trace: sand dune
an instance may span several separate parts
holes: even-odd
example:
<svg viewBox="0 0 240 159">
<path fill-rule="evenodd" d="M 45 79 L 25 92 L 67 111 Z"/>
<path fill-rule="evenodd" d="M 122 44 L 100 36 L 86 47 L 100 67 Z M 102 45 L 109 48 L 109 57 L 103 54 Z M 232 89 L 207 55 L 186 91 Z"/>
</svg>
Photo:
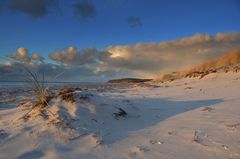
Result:
<svg viewBox="0 0 240 159">
<path fill-rule="evenodd" d="M 214 58 L 204 61 L 200 64 L 196 66 L 179 71 L 168 74 L 164 74 L 161 76 L 153 80 L 156 82 L 159 82 L 170 81 L 182 78 L 189 77 L 197 77 L 202 78 L 209 74 L 219 72 L 224 72 L 233 71 L 238 72 L 240 69 L 240 48 L 236 48 L 227 52 L 223 55 L 219 57 Z"/>
</svg>

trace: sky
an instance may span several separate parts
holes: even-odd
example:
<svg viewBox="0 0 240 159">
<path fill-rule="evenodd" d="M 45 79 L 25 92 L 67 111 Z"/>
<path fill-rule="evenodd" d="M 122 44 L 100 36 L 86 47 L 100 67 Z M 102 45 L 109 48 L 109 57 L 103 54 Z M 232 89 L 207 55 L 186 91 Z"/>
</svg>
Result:
<svg viewBox="0 0 240 159">
<path fill-rule="evenodd" d="M 6 80 L 19 79 L 20 75 L 18 68 L 24 66 L 28 66 L 38 71 L 43 71 L 49 73 L 49 79 L 54 80 L 75 81 L 98 80 L 102 81 L 113 78 L 126 77 L 153 77 L 166 72 L 184 68 L 198 63 L 202 60 L 222 54 L 226 51 L 240 46 L 240 37 L 239 33 L 240 29 L 240 0 L 176 0 L 0 0 L 0 73 L 0 80 Z"/>
</svg>

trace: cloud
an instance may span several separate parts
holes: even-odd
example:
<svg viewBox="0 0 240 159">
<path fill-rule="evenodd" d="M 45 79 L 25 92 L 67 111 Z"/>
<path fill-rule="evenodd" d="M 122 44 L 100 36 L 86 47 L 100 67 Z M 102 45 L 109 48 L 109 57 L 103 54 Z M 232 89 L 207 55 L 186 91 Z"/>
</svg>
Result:
<svg viewBox="0 0 240 159">
<path fill-rule="evenodd" d="M 73 5 L 74 10 L 74 14 L 79 17 L 81 21 L 86 21 L 90 19 L 95 17 L 96 15 L 96 8 L 94 4 L 92 3 L 90 2 L 92 1 L 83 1 L 81 2 L 80 2 L 76 4 Z"/>
<path fill-rule="evenodd" d="M 87 64 L 96 63 L 100 61 L 106 56 L 107 52 L 101 51 L 97 51 L 96 48 L 86 48 L 82 50 L 78 51 L 76 48 L 72 47 L 68 47 L 68 48 L 64 50 L 60 50 L 50 54 L 49 55 L 50 58 L 58 62 L 59 62 L 70 65 L 82 65 Z"/>
<path fill-rule="evenodd" d="M 0 13 L 5 10 L 5 7 L 8 2 L 6 1 L 0 1 Z"/>
<path fill-rule="evenodd" d="M 18 48 L 17 53 L 14 53 L 9 56 L 11 58 L 18 61 L 25 63 L 41 62 L 41 64 L 44 60 L 44 57 L 39 54 L 35 53 L 31 54 L 29 54 L 27 49 L 23 48 Z"/>
<path fill-rule="evenodd" d="M 3 5 L 0 1 L 0 12 L 1 12 L 3 8 Z"/>
<path fill-rule="evenodd" d="M 35 72 L 40 75 L 41 75 L 43 72 L 47 80 L 53 80 L 56 75 L 61 73 L 63 70 L 63 68 L 57 65 L 52 64 L 50 63 L 32 64 L 26 63 L 22 63 L 15 61 L 6 61 L 8 62 L 0 63 L 0 80 L 12 80 L 10 81 L 17 80 L 26 80 L 26 74 L 27 76 L 26 68 L 27 68 Z"/>
<path fill-rule="evenodd" d="M 31 59 L 28 54 L 28 50 L 24 48 L 20 48 L 17 50 L 18 52 L 11 55 L 10 57 L 14 59 L 22 62 L 29 63 L 31 62 Z"/>
<path fill-rule="evenodd" d="M 58 0 L 11 0 L 8 6 L 9 9 L 13 11 L 20 12 L 26 14 L 35 19 L 36 18 L 40 18 L 45 16 L 49 13 L 52 8 L 57 6 L 58 4 Z"/>
<path fill-rule="evenodd" d="M 107 52 L 102 51 L 98 51 L 94 48 L 87 48 L 80 51 L 73 47 L 70 47 L 65 50 L 62 50 L 49 54 L 49 57 L 59 63 L 48 62 L 48 63 L 44 62 L 44 57 L 37 53 L 29 54 L 28 50 L 24 48 L 19 48 L 17 52 L 18 53 L 10 54 L 9 57 L 14 60 L 7 61 L 0 63 L 0 80 L 25 80 L 26 72 L 25 67 L 39 74 L 44 73 L 46 80 L 55 81 L 80 81 L 84 82 L 89 81 L 96 81 L 100 82 L 106 80 L 106 78 L 112 78 L 116 76 L 116 72 L 112 70 L 99 70 L 98 66 L 102 59 L 109 56 Z"/>
<path fill-rule="evenodd" d="M 135 45 L 111 46 L 104 48 L 110 53 L 110 57 L 105 60 L 104 63 L 105 64 L 104 68 L 129 71 L 134 75 L 143 76 L 147 74 L 152 76 L 156 76 L 161 73 L 165 73 L 170 71 L 174 71 L 198 64 L 206 59 L 218 56 L 231 49 L 240 47 L 240 33 L 238 32 L 232 33 L 219 33 L 215 35 L 203 34 L 196 34 L 196 35 L 169 42 L 151 43 L 139 43 Z"/>
<path fill-rule="evenodd" d="M 143 25 L 141 20 L 140 17 L 133 16 L 129 16 L 131 17 L 128 17 L 127 21 L 129 26 L 133 28 L 136 27 L 141 27 Z"/>
<path fill-rule="evenodd" d="M 22 72 L 24 71 L 21 63 L 15 62 L 3 62 L 5 63 L 0 63 L 0 80 L 8 81 L 9 80 L 11 81 L 15 79 L 23 79 Z"/>
<path fill-rule="evenodd" d="M 31 54 L 24 48 L 19 48 L 17 53 L 10 55 L 10 57 L 15 60 L 0 63 L 0 79 L 17 79 L 23 72 L 21 68 L 24 66 L 32 69 L 38 72 L 43 72 L 46 74 L 46 78 L 55 81 L 103 81 L 107 79 L 129 77 L 153 78 L 165 73 L 176 71 L 197 65 L 209 58 L 217 57 L 230 50 L 235 48 L 239 48 L 240 44 L 240 32 L 234 32 L 230 33 L 219 33 L 215 35 L 205 34 L 198 34 L 188 37 L 187 37 L 173 41 L 154 43 L 138 43 L 134 45 L 127 45 L 109 46 L 98 51 L 96 48 L 87 48 L 80 50 L 73 47 L 69 47 L 49 54 L 49 58 L 56 62 L 49 61 L 49 63 L 45 62 L 43 57 L 39 54 Z"/>
<path fill-rule="evenodd" d="M 34 52 L 31 56 L 31 59 L 36 61 L 40 61 L 43 62 L 44 61 L 44 57 L 39 54 L 35 53 Z"/>
<path fill-rule="evenodd" d="M 17 81 L 15 80 L 25 81 L 26 79 L 27 72 L 26 72 L 25 68 L 27 68 L 35 72 L 40 76 L 44 73 L 45 80 L 47 81 L 51 81 L 72 82 L 101 82 L 106 80 L 107 79 L 116 77 L 116 72 L 110 70 L 102 72 L 96 73 L 98 72 L 94 72 L 94 68 L 83 66 L 78 66 L 68 67 L 68 66 L 51 63 L 35 63 L 33 64 L 23 63 L 12 61 L 6 61 L 8 62 L 0 63 L 0 81 Z"/>
</svg>

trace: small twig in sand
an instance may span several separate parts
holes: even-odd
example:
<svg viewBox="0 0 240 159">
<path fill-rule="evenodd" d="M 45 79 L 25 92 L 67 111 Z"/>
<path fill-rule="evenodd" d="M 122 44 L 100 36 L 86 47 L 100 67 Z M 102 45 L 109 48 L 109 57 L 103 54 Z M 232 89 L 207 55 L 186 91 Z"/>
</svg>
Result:
<svg viewBox="0 0 240 159">
<path fill-rule="evenodd" d="M 114 114 L 116 119 L 117 119 L 118 121 L 119 117 L 126 117 L 127 113 L 126 111 L 119 107 L 115 107 L 118 109 L 118 112 L 112 114 Z"/>
<path fill-rule="evenodd" d="M 194 134 L 193 141 L 199 143 L 200 141 L 199 137 L 198 136 L 198 132 L 196 131 L 194 131 Z"/>
<path fill-rule="evenodd" d="M 213 108 L 207 107 L 204 108 L 200 111 L 206 111 L 210 112 L 214 109 Z"/>
</svg>

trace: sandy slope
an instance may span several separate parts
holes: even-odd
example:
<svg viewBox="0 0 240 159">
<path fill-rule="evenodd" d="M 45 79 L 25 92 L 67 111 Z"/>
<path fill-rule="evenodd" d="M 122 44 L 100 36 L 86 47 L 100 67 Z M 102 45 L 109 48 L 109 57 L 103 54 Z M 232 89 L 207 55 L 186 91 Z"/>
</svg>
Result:
<svg viewBox="0 0 240 159">
<path fill-rule="evenodd" d="M 17 103 L 30 100 L 29 93 L 25 92 L 20 88 L 8 89 L 1 88 L 0 115 L 0 158 L 16 158 L 20 159 L 27 158 L 56 158 L 108 159 L 126 159 L 130 158 L 155 159 L 202 159 L 206 158 L 213 159 L 240 159 L 240 77 L 239 73 L 220 73 L 216 74 L 211 74 L 201 80 L 197 79 L 183 79 L 156 85 L 156 84 L 126 87 L 109 87 L 80 91 L 73 92 L 74 103 L 63 101 L 59 98 L 53 99 L 50 103 L 51 106 L 46 110 L 48 117 L 42 116 L 33 112 L 31 118 L 27 119 L 20 118 L 28 111 L 27 107 L 30 102 L 18 108 L 15 107 Z M 127 116 L 121 117 L 115 116 L 114 113 L 119 113 L 119 107 L 127 112 Z M 16 102 L 13 96 L 17 98 Z"/>
</svg>

